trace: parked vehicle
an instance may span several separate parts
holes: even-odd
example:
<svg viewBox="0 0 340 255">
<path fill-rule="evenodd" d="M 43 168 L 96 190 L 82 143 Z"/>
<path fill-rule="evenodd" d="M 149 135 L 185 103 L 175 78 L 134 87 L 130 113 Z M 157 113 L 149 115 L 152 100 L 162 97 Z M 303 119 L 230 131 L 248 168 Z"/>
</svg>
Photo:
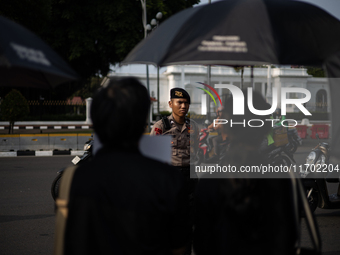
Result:
<svg viewBox="0 0 340 255">
<path fill-rule="evenodd" d="M 226 155 L 227 146 L 230 140 L 223 141 L 220 145 L 220 155 L 216 157 L 214 150 L 213 145 L 208 142 L 208 138 L 210 134 L 210 130 L 206 129 L 201 129 L 200 136 L 199 149 L 198 156 L 199 160 L 198 164 L 203 163 L 215 163 L 220 162 L 222 158 Z M 293 154 L 290 150 L 289 144 L 283 146 L 277 147 L 273 146 L 264 148 L 263 151 L 267 158 L 267 161 L 272 165 L 280 165 L 289 166 L 294 163 L 296 163 L 294 159 Z"/>
<path fill-rule="evenodd" d="M 209 130 L 206 128 L 200 130 L 199 139 L 199 153 L 198 153 L 200 158 L 204 158 L 208 157 L 209 153 L 211 153 L 212 145 L 211 146 L 208 142 L 208 138 L 210 134 L 210 130 Z"/>
<path fill-rule="evenodd" d="M 72 163 L 75 165 L 78 165 L 89 160 L 91 160 L 92 156 L 92 149 L 94 141 L 92 138 L 91 140 L 87 141 L 84 146 L 84 153 L 81 157 L 77 156 L 72 159 Z M 63 172 L 64 172 L 65 168 L 64 168 L 57 172 L 57 176 L 56 177 L 53 181 L 51 187 L 51 194 L 54 200 L 56 200 L 57 197 L 59 192 L 59 188 Z"/>
<path fill-rule="evenodd" d="M 335 165 L 329 163 L 330 151 L 331 149 L 328 143 L 319 141 L 319 144 L 314 148 L 312 150 L 307 157 L 304 171 L 300 173 L 306 194 L 308 202 L 312 212 L 318 207 L 322 209 L 340 209 L 340 183 L 338 187 L 337 193 L 333 194 L 328 193 L 327 183 L 339 183 L 339 166 Z M 316 136 L 319 139 L 318 133 Z"/>
<path fill-rule="evenodd" d="M 278 147 L 270 147 L 262 153 L 266 153 L 264 154 L 267 155 L 267 160 L 269 163 L 270 164 L 274 166 L 277 165 L 289 166 L 296 163 L 294 158 L 293 155 L 289 149 L 289 144 L 286 145 Z"/>
<path fill-rule="evenodd" d="M 298 134 L 296 128 L 290 128 L 287 133 L 288 135 L 289 145 L 288 143 L 288 148 L 291 153 L 295 153 L 298 147 L 298 146 L 302 145 L 302 140 Z"/>
<path fill-rule="evenodd" d="M 198 157 L 199 159 L 198 164 L 203 163 L 216 163 L 220 161 L 225 154 L 227 145 L 229 143 L 229 139 L 224 141 L 219 144 L 220 148 L 220 152 L 218 156 L 215 154 L 215 150 L 213 146 L 209 141 L 208 138 L 210 135 L 211 130 L 205 128 L 200 130 L 200 135 L 199 146 Z"/>
</svg>

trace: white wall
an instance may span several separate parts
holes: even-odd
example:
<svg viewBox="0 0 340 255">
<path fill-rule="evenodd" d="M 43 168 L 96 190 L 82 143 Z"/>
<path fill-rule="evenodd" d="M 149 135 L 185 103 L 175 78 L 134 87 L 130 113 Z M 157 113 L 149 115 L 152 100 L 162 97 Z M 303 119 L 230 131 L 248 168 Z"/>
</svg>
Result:
<svg viewBox="0 0 340 255">
<path fill-rule="evenodd" d="M 199 82 L 207 83 L 207 68 L 203 66 L 186 65 L 188 66 L 171 66 L 161 69 L 160 76 L 160 111 L 172 111 L 168 106 L 168 102 L 170 97 L 170 89 L 176 87 L 189 88 L 192 103 L 190 107 L 191 111 L 197 114 L 201 113 L 201 96 L 204 92 L 196 87 L 205 88 Z M 271 71 L 272 76 L 271 81 L 272 85 L 280 91 L 281 87 L 300 87 L 308 89 L 311 93 L 311 100 L 306 104 L 306 108 L 311 111 L 315 111 L 316 97 L 316 93 L 321 89 L 325 89 L 327 93 L 327 98 L 328 102 L 330 98 L 327 78 L 314 78 L 307 74 L 306 69 L 298 68 L 272 68 Z M 216 84 L 233 84 L 239 86 L 241 82 L 241 71 L 237 72 L 231 67 L 212 66 L 211 71 L 211 87 Z M 254 68 L 254 82 L 258 91 L 264 94 L 268 80 L 267 76 L 268 68 Z M 109 76 L 134 76 L 141 80 L 142 83 L 146 85 L 146 70 L 143 74 L 139 69 L 138 73 L 122 72 L 113 73 Z M 154 97 L 157 97 L 157 76 L 154 70 L 151 69 L 149 77 L 150 91 L 154 91 Z M 244 73 L 244 86 L 250 86 L 250 68 L 245 68 Z M 287 107 L 287 112 L 300 111 L 294 106 Z M 227 93 L 227 89 L 218 89 L 220 97 L 225 93 Z M 157 102 L 155 102 L 153 108 L 155 114 L 157 111 Z M 215 110 L 214 102 L 211 102 L 211 112 Z M 279 94 L 278 101 L 278 108 L 281 104 Z M 184 67 L 184 80 L 181 72 Z M 220 106 L 216 97 L 217 107 Z M 330 104 L 328 103 L 328 110 L 330 110 Z M 300 98 L 304 95 L 297 95 Z M 270 104 L 270 98 L 267 96 Z"/>
</svg>

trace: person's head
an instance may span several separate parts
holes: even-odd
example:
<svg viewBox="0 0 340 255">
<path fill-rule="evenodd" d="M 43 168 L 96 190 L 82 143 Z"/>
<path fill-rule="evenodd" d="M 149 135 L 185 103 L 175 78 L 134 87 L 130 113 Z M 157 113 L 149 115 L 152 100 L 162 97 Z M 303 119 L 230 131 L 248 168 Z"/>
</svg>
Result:
<svg viewBox="0 0 340 255">
<path fill-rule="evenodd" d="M 190 102 L 190 96 L 184 89 L 178 88 L 174 88 L 170 90 L 170 97 L 169 106 L 172 110 L 174 116 L 175 115 L 179 117 L 186 117 L 184 116 L 188 113 Z"/>
<path fill-rule="evenodd" d="M 138 147 L 138 142 L 144 131 L 150 105 L 150 98 L 146 89 L 136 78 L 126 78 L 112 79 L 106 87 L 100 89 L 94 97 L 91 108 L 91 117 L 93 124 L 94 130 L 103 146 L 111 148 L 132 149 Z"/>
<path fill-rule="evenodd" d="M 229 122 L 223 126 L 223 132 L 225 132 L 232 141 L 237 142 L 251 146 L 258 146 L 263 140 L 265 135 L 269 133 L 271 126 L 271 121 L 264 121 L 270 117 L 268 116 L 262 116 L 256 115 L 251 112 L 248 107 L 248 93 L 243 89 L 244 99 L 244 115 L 233 115 L 233 97 L 229 97 L 224 104 L 224 107 L 222 115 L 222 119 L 225 119 Z M 254 91 L 253 94 L 253 105 L 255 109 L 260 110 L 266 110 L 270 109 L 270 106 L 258 92 Z M 253 126 L 262 126 L 260 127 L 251 127 Z M 231 123 L 238 123 L 231 125 Z M 249 123 L 250 119 L 252 121 Z"/>
</svg>

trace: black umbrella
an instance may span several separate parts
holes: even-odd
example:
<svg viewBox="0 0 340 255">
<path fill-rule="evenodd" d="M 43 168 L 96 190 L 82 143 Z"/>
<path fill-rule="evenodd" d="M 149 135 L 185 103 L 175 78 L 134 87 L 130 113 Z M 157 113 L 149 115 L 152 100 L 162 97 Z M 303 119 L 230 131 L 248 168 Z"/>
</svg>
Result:
<svg viewBox="0 0 340 255">
<path fill-rule="evenodd" d="M 332 150 L 335 156 L 340 160 L 340 117 L 338 113 L 340 106 L 340 21 L 318 7 L 304 2 L 285 0 L 226 0 L 198 7 L 187 9 L 173 16 L 160 25 L 151 35 L 140 43 L 131 51 L 122 64 L 143 63 L 159 65 L 190 64 L 202 64 L 243 65 L 268 64 L 319 65 L 324 65 L 330 78 L 330 83 L 332 107 Z"/>
<path fill-rule="evenodd" d="M 65 82 L 72 81 L 77 79 L 77 74 L 71 69 L 67 63 L 63 60 L 45 43 L 37 36 L 23 27 L 12 21 L 0 16 L 0 86 L 15 86 L 26 87 L 49 88 Z"/>
<path fill-rule="evenodd" d="M 131 51 L 122 64 L 139 63 L 148 63 L 158 65 L 193 64 L 251 65 L 265 63 L 305 65 L 321 65 L 326 58 L 340 50 L 340 22 L 326 12 L 313 5 L 303 2 L 284 0 L 226 0 L 185 10 L 171 17 L 158 27 L 148 38 L 144 40 Z"/>
</svg>

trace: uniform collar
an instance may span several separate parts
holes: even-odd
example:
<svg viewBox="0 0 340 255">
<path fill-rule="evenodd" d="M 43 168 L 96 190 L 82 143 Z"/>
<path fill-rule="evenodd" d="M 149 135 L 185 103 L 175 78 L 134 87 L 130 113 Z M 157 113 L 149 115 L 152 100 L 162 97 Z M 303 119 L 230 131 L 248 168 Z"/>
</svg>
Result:
<svg viewBox="0 0 340 255">
<path fill-rule="evenodd" d="M 170 124 L 171 126 L 175 125 L 180 132 L 182 132 L 187 129 L 190 129 L 190 121 L 189 119 L 185 117 L 185 121 L 182 127 L 182 129 L 180 129 L 180 125 L 182 124 L 179 124 L 174 120 L 172 112 L 171 115 L 169 117 Z"/>
</svg>

